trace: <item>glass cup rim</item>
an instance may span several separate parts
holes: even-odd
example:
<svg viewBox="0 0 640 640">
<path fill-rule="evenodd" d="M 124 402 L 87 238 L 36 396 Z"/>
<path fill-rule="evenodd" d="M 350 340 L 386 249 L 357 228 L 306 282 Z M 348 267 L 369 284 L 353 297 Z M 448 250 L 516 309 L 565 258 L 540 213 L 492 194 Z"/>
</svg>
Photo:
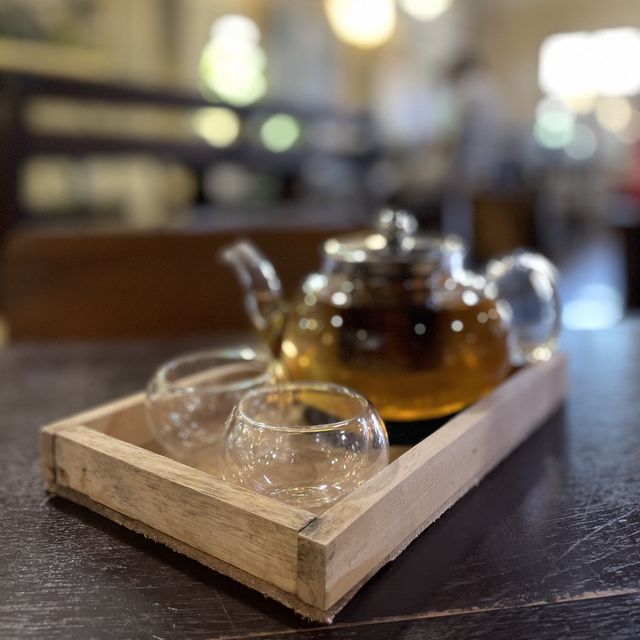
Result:
<svg viewBox="0 0 640 640">
<path fill-rule="evenodd" d="M 240 346 L 231 348 L 209 349 L 189 352 L 165 362 L 157 369 L 148 386 L 148 392 L 152 392 L 156 387 L 165 391 L 180 393 L 216 392 L 218 393 L 240 391 L 258 385 L 266 385 L 272 377 L 272 356 L 248 346 Z M 208 360 L 218 360 L 220 364 L 258 362 L 265 365 L 264 371 L 252 376 L 235 382 L 198 384 L 185 384 L 169 381 L 170 372 L 188 363 L 206 362 Z"/>
<path fill-rule="evenodd" d="M 275 384 L 250 390 L 238 401 L 230 420 L 236 412 L 240 414 L 241 418 L 253 427 L 275 431 L 295 433 L 322 432 L 334 431 L 347 426 L 364 418 L 367 412 L 377 413 L 371 402 L 361 394 L 351 388 L 332 383 L 306 381 Z M 293 392 L 302 390 L 307 390 L 325 393 L 331 393 L 349 397 L 358 402 L 360 409 L 357 414 L 343 420 L 315 425 L 277 425 L 263 422 L 255 419 L 248 415 L 244 409 L 245 403 L 262 394 L 277 392 Z"/>
</svg>

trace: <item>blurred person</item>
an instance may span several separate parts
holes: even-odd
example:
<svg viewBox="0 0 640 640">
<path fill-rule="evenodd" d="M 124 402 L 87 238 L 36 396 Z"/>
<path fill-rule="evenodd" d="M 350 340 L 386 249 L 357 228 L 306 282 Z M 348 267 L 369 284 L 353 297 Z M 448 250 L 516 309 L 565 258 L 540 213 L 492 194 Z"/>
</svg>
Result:
<svg viewBox="0 0 640 640">
<path fill-rule="evenodd" d="M 495 188 L 499 185 L 505 162 L 508 135 L 502 95 L 496 83 L 477 57 L 471 54 L 464 54 L 450 67 L 445 81 L 449 84 L 458 123 L 452 142 L 449 170 L 446 179 L 442 218 L 442 228 L 445 233 L 457 233 L 471 246 L 473 237 L 472 199 L 475 194 Z M 516 163 L 512 157 L 510 164 Z"/>
<path fill-rule="evenodd" d="M 403 49 L 394 55 L 386 57 L 375 69 L 372 100 L 372 114 L 385 150 L 383 161 L 375 167 L 370 179 L 371 189 L 392 207 L 409 209 L 419 217 L 422 227 L 438 227 L 443 185 L 448 173 L 449 141 L 454 126 L 453 109 L 450 89 L 425 72 L 424 65 L 417 63 L 411 52 Z"/>
</svg>

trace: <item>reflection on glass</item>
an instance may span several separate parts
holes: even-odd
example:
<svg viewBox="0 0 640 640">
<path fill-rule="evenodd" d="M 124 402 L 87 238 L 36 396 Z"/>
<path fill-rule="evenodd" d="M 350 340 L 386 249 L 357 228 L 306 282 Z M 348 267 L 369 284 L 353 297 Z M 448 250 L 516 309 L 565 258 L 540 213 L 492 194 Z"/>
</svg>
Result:
<svg viewBox="0 0 640 640">
<path fill-rule="evenodd" d="M 512 364 L 517 366 L 533 362 L 549 360 L 556 349 L 561 319 L 560 303 L 557 288 L 557 271 L 554 265 L 542 255 L 523 250 L 518 250 L 500 259 L 492 260 L 487 267 L 487 275 L 498 287 L 500 297 L 506 306 L 511 319 L 510 339 Z"/>
</svg>

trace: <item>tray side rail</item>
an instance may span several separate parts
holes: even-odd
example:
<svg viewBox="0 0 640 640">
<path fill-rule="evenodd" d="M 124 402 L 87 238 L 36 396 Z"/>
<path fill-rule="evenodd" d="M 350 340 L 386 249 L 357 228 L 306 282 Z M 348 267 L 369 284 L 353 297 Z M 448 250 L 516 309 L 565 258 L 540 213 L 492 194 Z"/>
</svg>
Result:
<svg viewBox="0 0 640 640">
<path fill-rule="evenodd" d="M 324 610 L 335 608 L 384 564 L 397 555 L 414 539 L 504 459 L 553 413 L 566 395 L 566 357 L 557 353 L 550 361 L 523 368 L 483 399 L 455 417 L 433 434 L 415 446 L 321 516 L 300 532 L 298 597 L 304 602 Z"/>
<path fill-rule="evenodd" d="M 308 512 L 221 481 L 206 473 L 80 424 L 71 424 L 67 421 L 44 428 L 41 433 L 41 459 L 47 488 L 55 493 L 57 488 L 68 489 L 112 510 L 134 519 L 149 527 L 238 568 L 286 592 L 295 593 L 297 588 L 298 533 L 316 517 Z"/>
</svg>

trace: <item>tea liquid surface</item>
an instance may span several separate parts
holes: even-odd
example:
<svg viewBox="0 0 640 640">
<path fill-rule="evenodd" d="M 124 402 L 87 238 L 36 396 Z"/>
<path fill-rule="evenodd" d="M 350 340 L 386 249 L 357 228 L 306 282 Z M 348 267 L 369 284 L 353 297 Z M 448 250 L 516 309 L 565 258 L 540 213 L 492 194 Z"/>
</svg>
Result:
<svg viewBox="0 0 640 640">
<path fill-rule="evenodd" d="M 509 372 L 507 328 L 496 307 L 495 300 L 481 299 L 471 307 L 458 299 L 437 310 L 427 306 L 399 307 L 384 305 L 355 308 L 341 308 L 321 299 L 311 307 L 297 306 L 288 321 L 282 345 L 282 362 L 291 379 L 329 381 L 351 387 L 368 397 L 386 420 L 401 421 L 423 420 L 453 413 L 470 404 L 495 387 Z"/>
</svg>

